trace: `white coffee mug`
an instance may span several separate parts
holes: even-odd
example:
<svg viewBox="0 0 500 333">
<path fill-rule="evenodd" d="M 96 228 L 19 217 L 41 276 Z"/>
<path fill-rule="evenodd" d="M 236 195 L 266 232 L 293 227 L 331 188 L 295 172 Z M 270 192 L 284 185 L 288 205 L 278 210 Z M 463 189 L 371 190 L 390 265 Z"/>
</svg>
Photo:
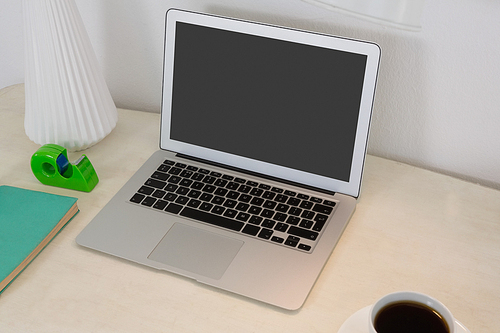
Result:
<svg viewBox="0 0 500 333">
<path fill-rule="evenodd" d="M 401 292 L 397 292 L 385 295 L 376 302 L 373 305 L 370 309 L 369 316 L 369 333 L 378 333 L 375 329 L 374 325 L 375 319 L 380 310 L 390 304 L 408 301 L 424 305 L 438 312 L 444 319 L 449 329 L 450 333 L 456 333 L 455 325 L 455 321 L 453 316 L 447 307 L 437 300 L 427 295 L 421 293 L 409 291 L 403 291 Z"/>
</svg>

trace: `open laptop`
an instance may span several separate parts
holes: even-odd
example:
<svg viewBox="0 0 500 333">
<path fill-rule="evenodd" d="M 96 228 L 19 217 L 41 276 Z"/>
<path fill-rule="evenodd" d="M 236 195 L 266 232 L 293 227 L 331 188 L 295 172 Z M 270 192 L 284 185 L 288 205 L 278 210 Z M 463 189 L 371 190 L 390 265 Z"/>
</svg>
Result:
<svg viewBox="0 0 500 333">
<path fill-rule="evenodd" d="M 291 310 L 302 306 L 353 213 L 359 195 L 380 54 L 379 47 L 372 43 L 221 17 L 172 9 L 166 13 L 165 47 L 160 147 L 76 238 L 78 244 L 158 269 L 176 273 L 219 288 Z"/>
</svg>

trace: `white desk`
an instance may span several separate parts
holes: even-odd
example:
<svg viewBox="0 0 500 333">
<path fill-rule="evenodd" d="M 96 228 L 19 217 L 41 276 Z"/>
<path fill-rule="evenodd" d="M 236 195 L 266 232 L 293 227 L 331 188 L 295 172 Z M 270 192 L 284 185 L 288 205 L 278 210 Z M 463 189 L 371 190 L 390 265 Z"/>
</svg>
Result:
<svg viewBox="0 0 500 333">
<path fill-rule="evenodd" d="M 447 305 L 456 317 L 473 332 L 500 332 L 500 192 L 442 175 L 369 155 L 366 164 L 363 192 L 354 215 L 302 309 L 290 312 L 206 286 L 173 274 L 158 271 L 79 247 L 74 239 L 111 197 L 158 147 L 159 115 L 119 109 L 119 123 L 111 134 L 98 144 L 83 152 L 90 158 L 101 180 L 93 192 L 85 193 L 41 185 L 32 174 L 29 165 L 30 157 L 40 147 L 28 139 L 24 132 L 24 92 L 22 84 L 0 90 L 0 183 L 59 194 L 78 197 L 80 212 L 0 297 L 0 332 L 336 332 L 349 316 L 389 292 L 401 290 L 414 290 L 430 294 Z M 76 153 L 69 156 L 72 161 L 82 154 Z"/>
</svg>

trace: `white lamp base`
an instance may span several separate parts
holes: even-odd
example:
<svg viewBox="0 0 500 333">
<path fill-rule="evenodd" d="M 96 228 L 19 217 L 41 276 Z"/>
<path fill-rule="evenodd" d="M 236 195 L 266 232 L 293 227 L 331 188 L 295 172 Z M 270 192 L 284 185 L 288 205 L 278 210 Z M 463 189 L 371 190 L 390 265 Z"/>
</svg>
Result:
<svg viewBox="0 0 500 333">
<path fill-rule="evenodd" d="M 25 35 L 25 91 L 26 95 L 25 130 L 31 140 L 39 144 L 56 143 L 72 151 L 85 149 L 100 141 L 113 130 L 117 122 L 117 111 L 106 84 L 74 0 L 23 0 Z"/>
</svg>

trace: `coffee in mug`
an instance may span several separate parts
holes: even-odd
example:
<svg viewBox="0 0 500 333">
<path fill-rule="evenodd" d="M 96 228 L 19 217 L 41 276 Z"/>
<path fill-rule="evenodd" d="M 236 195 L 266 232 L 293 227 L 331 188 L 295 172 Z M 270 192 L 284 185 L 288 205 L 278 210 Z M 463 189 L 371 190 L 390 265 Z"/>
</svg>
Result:
<svg viewBox="0 0 500 333">
<path fill-rule="evenodd" d="M 453 317 L 450 312 L 443 304 L 429 296 L 420 293 L 412 292 L 399 292 L 385 295 L 373 305 L 370 311 L 369 333 L 393 333 L 397 332 L 414 333 L 455 333 Z"/>
</svg>

